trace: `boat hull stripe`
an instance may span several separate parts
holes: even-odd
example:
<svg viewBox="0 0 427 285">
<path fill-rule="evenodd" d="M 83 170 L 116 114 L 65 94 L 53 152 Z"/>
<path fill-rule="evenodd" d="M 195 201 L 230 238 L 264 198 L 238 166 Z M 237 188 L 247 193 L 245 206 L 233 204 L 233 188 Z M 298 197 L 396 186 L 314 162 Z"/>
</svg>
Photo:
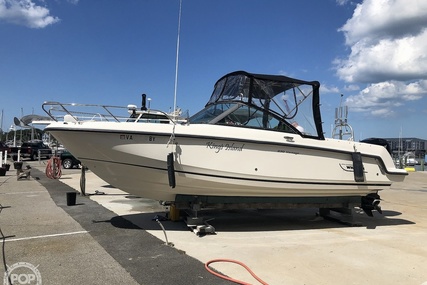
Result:
<svg viewBox="0 0 427 285">
<path fill-rule="evenodd" d="M 223 137 L 202 135 L 185 135 L 175 134 L 175 139 L 182 138 L 188 138 L 192 139 L 195 138 L 199 139 L 216 140 L 220 140 L 236 142 L 260 144 L 268 145 L 283 146 L 305 149 L 321 151 L 332 151 L 336 153 L 349 154 L 347 155 L 351 156 L 353 152 L 346 151 L 342 151 L 335 149 L 327 149 L 318 147 L 299 145 L 288 143 L 280 143 L 262 142 L 258 140 L 238 139 L 231 139 L 227 137 Z M 60 128 L 47 128 L 47 131 L 73 132 L 106 133 L 113 133 L 123 134 L 123 133 L 135 135 L 156 136 L 170 137 L 171 134 L 159 133 L 154 132 L 130 131 L 122 132 L 124 131 L 104 130 L 100 131 L 95 129 L 82 130 L 82 129 L 77 130 L 73 130 Z M 381 157 L 372 155 L 362 154 L 362 157 L 368 157 L 376 159 L 380 162 L 382 168 L 387 174 L 396 175 L 409 175 L 406 173 L 398 172 L 394 172 L 388 171 Z"/>
<path fill-rule="evenodd" d="M 193 172 L 176 170 L 175 168 L 175 172 L 184 174 L 193 175 L 226 179 L 238 180 L 260 182 L 274 183 L 293 184 L 321 185 L 329 185 L 334 186 L 338 185 L 347 186 L 352 186 L 356 185 L 374 187 L 379 187 L 390 186 L 392 183 L 349 183 L 327 182 L 321 182 L 299 181 L 284 181 L 263 179 L 259 179 L 242 177 L 238 177 L 218 175 L 202 173 Z M 83 158 L 82 156 L 81 160 L 86 160 L 90 161 L 101 162 L 111 164 L 117 164 L 150 169 L 167 172 L 169 170 L 166 168 L 162 168 L 145 165 L 133 164 L 122 162 L 102 160 L 89 158 Z"/>
</svg>

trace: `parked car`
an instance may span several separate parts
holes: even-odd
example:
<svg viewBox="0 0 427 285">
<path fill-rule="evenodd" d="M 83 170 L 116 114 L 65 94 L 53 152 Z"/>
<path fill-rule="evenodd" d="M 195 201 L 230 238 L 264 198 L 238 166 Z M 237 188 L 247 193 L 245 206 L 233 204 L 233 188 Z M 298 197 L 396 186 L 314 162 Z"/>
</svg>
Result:
<svg viewBox="0 0 427 285">
<path fill-rule="evenodd" d="M 14 159 L 12 160 L 16 161 L 18 157 L 18 151 L 20 151 L 20 154 L 21 158 L 29 158 L 32 160 L 36 160 L 40 153 L 40 157 L 49 158 L 51 157 L 52 153 L 52 151 L 50 147 L 46 145 L 43 141 L 39 140 L 34 140 L 36 141 L 32 141 L 24 142 L 21 146 L 17 147 L 10 147 L 10 156 Z"/>
<path fill-rule="evenodd" d="M 80 160 L 79 160 L 72 155 L 68 150 L 65 150 L 61 152 L 60 157 L 62 164 L 63 168 L 66 169 L 70 169 L 76 167 L 77 167 L 81 164 Z"/>
<path fill-rule="evenodd" d="M 6 150 L 7 151 L 9 156 L 10 152 L 10 147 L 3 142 L 0 142 L 0 151 L 3 152 L 3 156 Z"/>
</svg>

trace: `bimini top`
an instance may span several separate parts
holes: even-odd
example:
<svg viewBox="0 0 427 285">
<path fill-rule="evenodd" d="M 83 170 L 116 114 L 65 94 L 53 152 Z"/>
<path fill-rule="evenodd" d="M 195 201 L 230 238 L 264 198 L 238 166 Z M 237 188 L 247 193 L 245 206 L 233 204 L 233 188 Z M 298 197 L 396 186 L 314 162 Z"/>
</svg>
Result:
<svg viewBox="0 0 427 285">
<path fill-rule="evenodd" d="M 306 81 L 279 75 L 254 74 L 243 71 L 236 71 L 223 76 L 215 83 L 214 90 L 204 109 L 189 119 L 191 124 L 198 123 L 223 124 L 244 127 L 260 128 L 278 131 L 297 133 L 305 137 L 324 139 L 319 100 L 319 91 L 320 83 L 316 81 Z"/>
</svg>

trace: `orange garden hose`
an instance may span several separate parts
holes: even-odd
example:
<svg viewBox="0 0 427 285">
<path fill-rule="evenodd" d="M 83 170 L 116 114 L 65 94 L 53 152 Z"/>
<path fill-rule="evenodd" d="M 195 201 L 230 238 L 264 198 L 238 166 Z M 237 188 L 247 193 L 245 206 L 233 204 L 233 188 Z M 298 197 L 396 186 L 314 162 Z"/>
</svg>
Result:
<svg viewBox="0 0 427 285">
<path fill-rule="evenodd" d="M 51 179 L 58 179 L 60 178 L 62 174 L 61 165 L 61 161 L 59 157 L 55 157 L 55 156 L 50 159 L 49 160 L 46 167 L 46 171 L 45 172 L 47 177 Z"/>
<path fill-rule="evenodd" d="M 243 267 L 259 282 L 264 285 L 268 285 L 268 284 L 253 273 L 248 266 L 247 266 L 243 263 L 235 260 L 227 259 L 216 259 L 208 261 L 205 265 L 205 268 L 212 274 L 226 280 L 233 282 L 237 284 L 246 285 L 251 285 L 251 284 L 225 276 L 225 275 L 218 273 L 209 268 L 210 263 L 221 262 L 228 262 L 237 264 Z"/>
</svg>

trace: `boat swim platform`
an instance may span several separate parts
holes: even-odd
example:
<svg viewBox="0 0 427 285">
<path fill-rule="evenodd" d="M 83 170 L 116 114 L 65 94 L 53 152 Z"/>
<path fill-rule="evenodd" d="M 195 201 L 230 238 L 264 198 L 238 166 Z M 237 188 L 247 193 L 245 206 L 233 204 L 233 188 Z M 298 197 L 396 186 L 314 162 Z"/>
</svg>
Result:
<svg viewBox="0 0 427 285">
<path fill-rule="evenodd" d="M 161 219 L 171 210 L 155 202 L 130 195 L 110 186 L 88 171 L 86 175 L 86 196 L 77 195 L 76 206 L 66 206 L 66 192 L 79 190 L 80 169 L 64 170 L 60 180 L 52 180 L 45 177 L 43 165 L 39 167 L 37 162 L 24 162 L 32 165 L 31 178 L 17 181 L 13 170 L 0 179 L 0 204 L 5 207 L 0 212 L 1 230 L 6 237 L 4 247 L 6 262 L 9 266 L 18 262 L 26 262 L 37 265 L 43 279 L 43 284 L 73 284 L 82 282 L 96 284 L 234 284 L 211 275 L 204 269 L 204 263 L 219 258 L 238 259 L 269 284 L 364 284 L 372 281 L 381 284 L 422 284 L 427 281 L 425 266 L 427 262 L 427 251 L 423 245 L 427 237 L 427 172 L 410 172 L 405 182 L 393 184 L 391 190 L 381 192 L 383 215 L 375 212 L 372 218 L 363 213 L 354 213 L 362 224 L 358 227 L 351 227 L 327 220 L 317 215 L 319 208 L 287 209 L 247 209 L 203 210 L 201 214 L 212 217 L 211 223 L 216 229 L 216 235 L 196 236 L 183 223 Z M 209 266 L 231 277 L 256 285 L 255 280 L 240 268 L 228 264 L 215 263 Z M 155 220 L 156 215 L 165 230 L 168 239 L 174 246 L 166 245 L 164 232 Z"/>
</svg>

